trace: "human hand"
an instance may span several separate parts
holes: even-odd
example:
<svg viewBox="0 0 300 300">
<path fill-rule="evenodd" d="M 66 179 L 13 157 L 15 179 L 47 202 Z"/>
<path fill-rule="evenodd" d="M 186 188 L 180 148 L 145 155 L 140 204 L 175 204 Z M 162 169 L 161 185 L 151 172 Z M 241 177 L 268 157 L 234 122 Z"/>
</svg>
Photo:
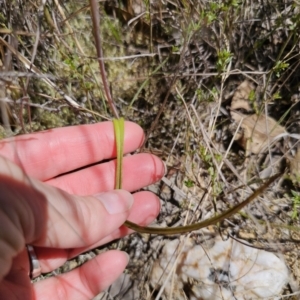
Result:
<svg viewBox="0 0 300 300">
<path fill-rule="evenodd" d="M 101 254 L 79 268 L 67 273 L 31 284 L 29 276 L 29 264 L 27 251 L 24 245 L 29 244 L 34 246 L 43 273 L 49 272 L 60 266 L 68 259 L 82 252 L 121 237 L 132 231 L 122 225 L 126 219 L 145 226 L 157 217 L 160 207 L 159 202 L 156 196 L 149 192 L 139 192 L 132 195 L 126 191 L 135 191 L 160 179 L 164 172 L 164 166 L 160 159 L 150 154 L 138 154 L 125 157 L 123 163 L 123 186 L 125 190 L 113 191 L 115 183 L 115 160 L 110 160 L 116 156 L 113 126 L 111 121 L 97 124 L 54 129 L 43 132 L 21 136 L 0 141 L 0 218 L 0 299 L 90 299 L 107 287 L 122 273 L 128 262 L 128 256 L 123 252 L 114 250 Z M 134 123 L 125 122 L 124 152 L 128 153 L 137 149 L 143 141 L 144 136 L 141 128 Z M 102 164 L 95 164 L 104 160 Z M 85 195 L 98 195 L 96 197 Z"/>
</svg>

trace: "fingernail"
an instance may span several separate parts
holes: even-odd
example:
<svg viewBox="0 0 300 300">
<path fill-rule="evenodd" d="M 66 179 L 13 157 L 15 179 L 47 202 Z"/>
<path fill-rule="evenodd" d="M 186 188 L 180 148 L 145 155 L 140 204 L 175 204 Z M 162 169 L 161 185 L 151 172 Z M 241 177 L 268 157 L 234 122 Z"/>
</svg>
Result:
<svg viewBox="0 0 300 300">
<path fill-rule="evenodd" d="M 95 195 L 93 196 L 95 197 L 99 200 L 100 200 L 103 205 L 109 214 L 116 214 L 125 212 L 129 210 L 132 206 L 134 199 L 133 201 L 133 197 L 129 192 L 122 190 L 115 190 L 117 191 L 108 192 Z"/>
<path fill-rule="evenodd" d="M 121 251 L 126 255 L 127 261 L 127 265 L 129 263 L 130 257 L 131 256 L 127 255 L 129 254 L 124 251 Z"/>
</svg>

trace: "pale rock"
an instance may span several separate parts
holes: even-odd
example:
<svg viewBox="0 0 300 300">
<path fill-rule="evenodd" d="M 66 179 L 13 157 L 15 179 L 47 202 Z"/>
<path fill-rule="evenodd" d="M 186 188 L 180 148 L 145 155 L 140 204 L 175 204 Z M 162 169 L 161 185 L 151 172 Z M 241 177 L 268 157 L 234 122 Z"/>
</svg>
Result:
<svg viewBox="0 0 300 300">
<path fill-rule="evenodd" d="M 278 299 L 283 287 L 288 283 L 289 277 L 289 272 L 284 262 L 278 257 L 275 254 L 244 245 L 232 239 L 224 241 L 218 236 L 214 242 L 206 242 L 201 245 L 196 245 L 192 239 L 187 239 L 179 246 L 179 240 L 174 240 L 169 242 L 165 245 L 159 258 L 154 264 L 151 276 L 151 285 L 156 288 L 163 286 L 163 295 L 169 299 L 174 299 L 179 300 L 184 299 L 199 300 L 213 300 L 218 299 L 229 300 L 233 299 L 238 300 L 263 299 L 267 298 Z M 186 295 L 183 289 L 188 283 L 190 294 Z M 176 263 L 174 268 L 175 259 Z"/>
</svg>

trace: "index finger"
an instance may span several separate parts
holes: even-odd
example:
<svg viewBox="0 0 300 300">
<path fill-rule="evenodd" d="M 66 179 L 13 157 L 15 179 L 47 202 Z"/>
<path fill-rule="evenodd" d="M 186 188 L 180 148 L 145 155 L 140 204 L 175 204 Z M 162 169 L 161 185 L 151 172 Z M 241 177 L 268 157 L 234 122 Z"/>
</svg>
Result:
<svg viewBox="0 0 300 300">
<path fill-rule="evenodd" d="M 51 129 L 46 131 L 18 136 L 0 141 L 0 155 L 2 155 L 18 165 L 29 175 L 43 181 L 50 179 L 59 175 L 103 160 L 112 158 L 116 156 L 114 131 L 112 122 L 102 122 L 96 124 L 75 126 L 62 128 Z M 125 122 L 124 153 L 128 153 L 136 150 L 142 143 L 144 139 L 144 133 L 140 126 L 131 122 Z"/>
</svg>

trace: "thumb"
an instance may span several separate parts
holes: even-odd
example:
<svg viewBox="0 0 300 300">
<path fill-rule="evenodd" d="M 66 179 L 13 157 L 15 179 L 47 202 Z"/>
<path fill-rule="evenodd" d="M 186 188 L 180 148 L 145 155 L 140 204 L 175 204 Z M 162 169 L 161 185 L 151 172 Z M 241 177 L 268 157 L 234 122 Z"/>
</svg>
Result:
<svg viewBox="0 0 300 300">
<path fill-rule="evenodd" d="M 133 203 L 133 196 L 126 191 L 120 190 L 99 194 L 94 197 L 90 196 L 86 197 L 75 196 L 67 193 L 61 190 L 30 178 L 17 166 L 4 158 L 0 156 L 0 265 L 5 262 L 5 268 L 1 268 L 0 277 L 6 273 L 11 265 L 13 258 L 23 250 L 26 244 L 32 244 L 37 246 L 59 248 L 70 248 L 85 247 L 95 243 L 109 234 L 122 225 L 130 213 L 130 209 Z"/>
</svg>

